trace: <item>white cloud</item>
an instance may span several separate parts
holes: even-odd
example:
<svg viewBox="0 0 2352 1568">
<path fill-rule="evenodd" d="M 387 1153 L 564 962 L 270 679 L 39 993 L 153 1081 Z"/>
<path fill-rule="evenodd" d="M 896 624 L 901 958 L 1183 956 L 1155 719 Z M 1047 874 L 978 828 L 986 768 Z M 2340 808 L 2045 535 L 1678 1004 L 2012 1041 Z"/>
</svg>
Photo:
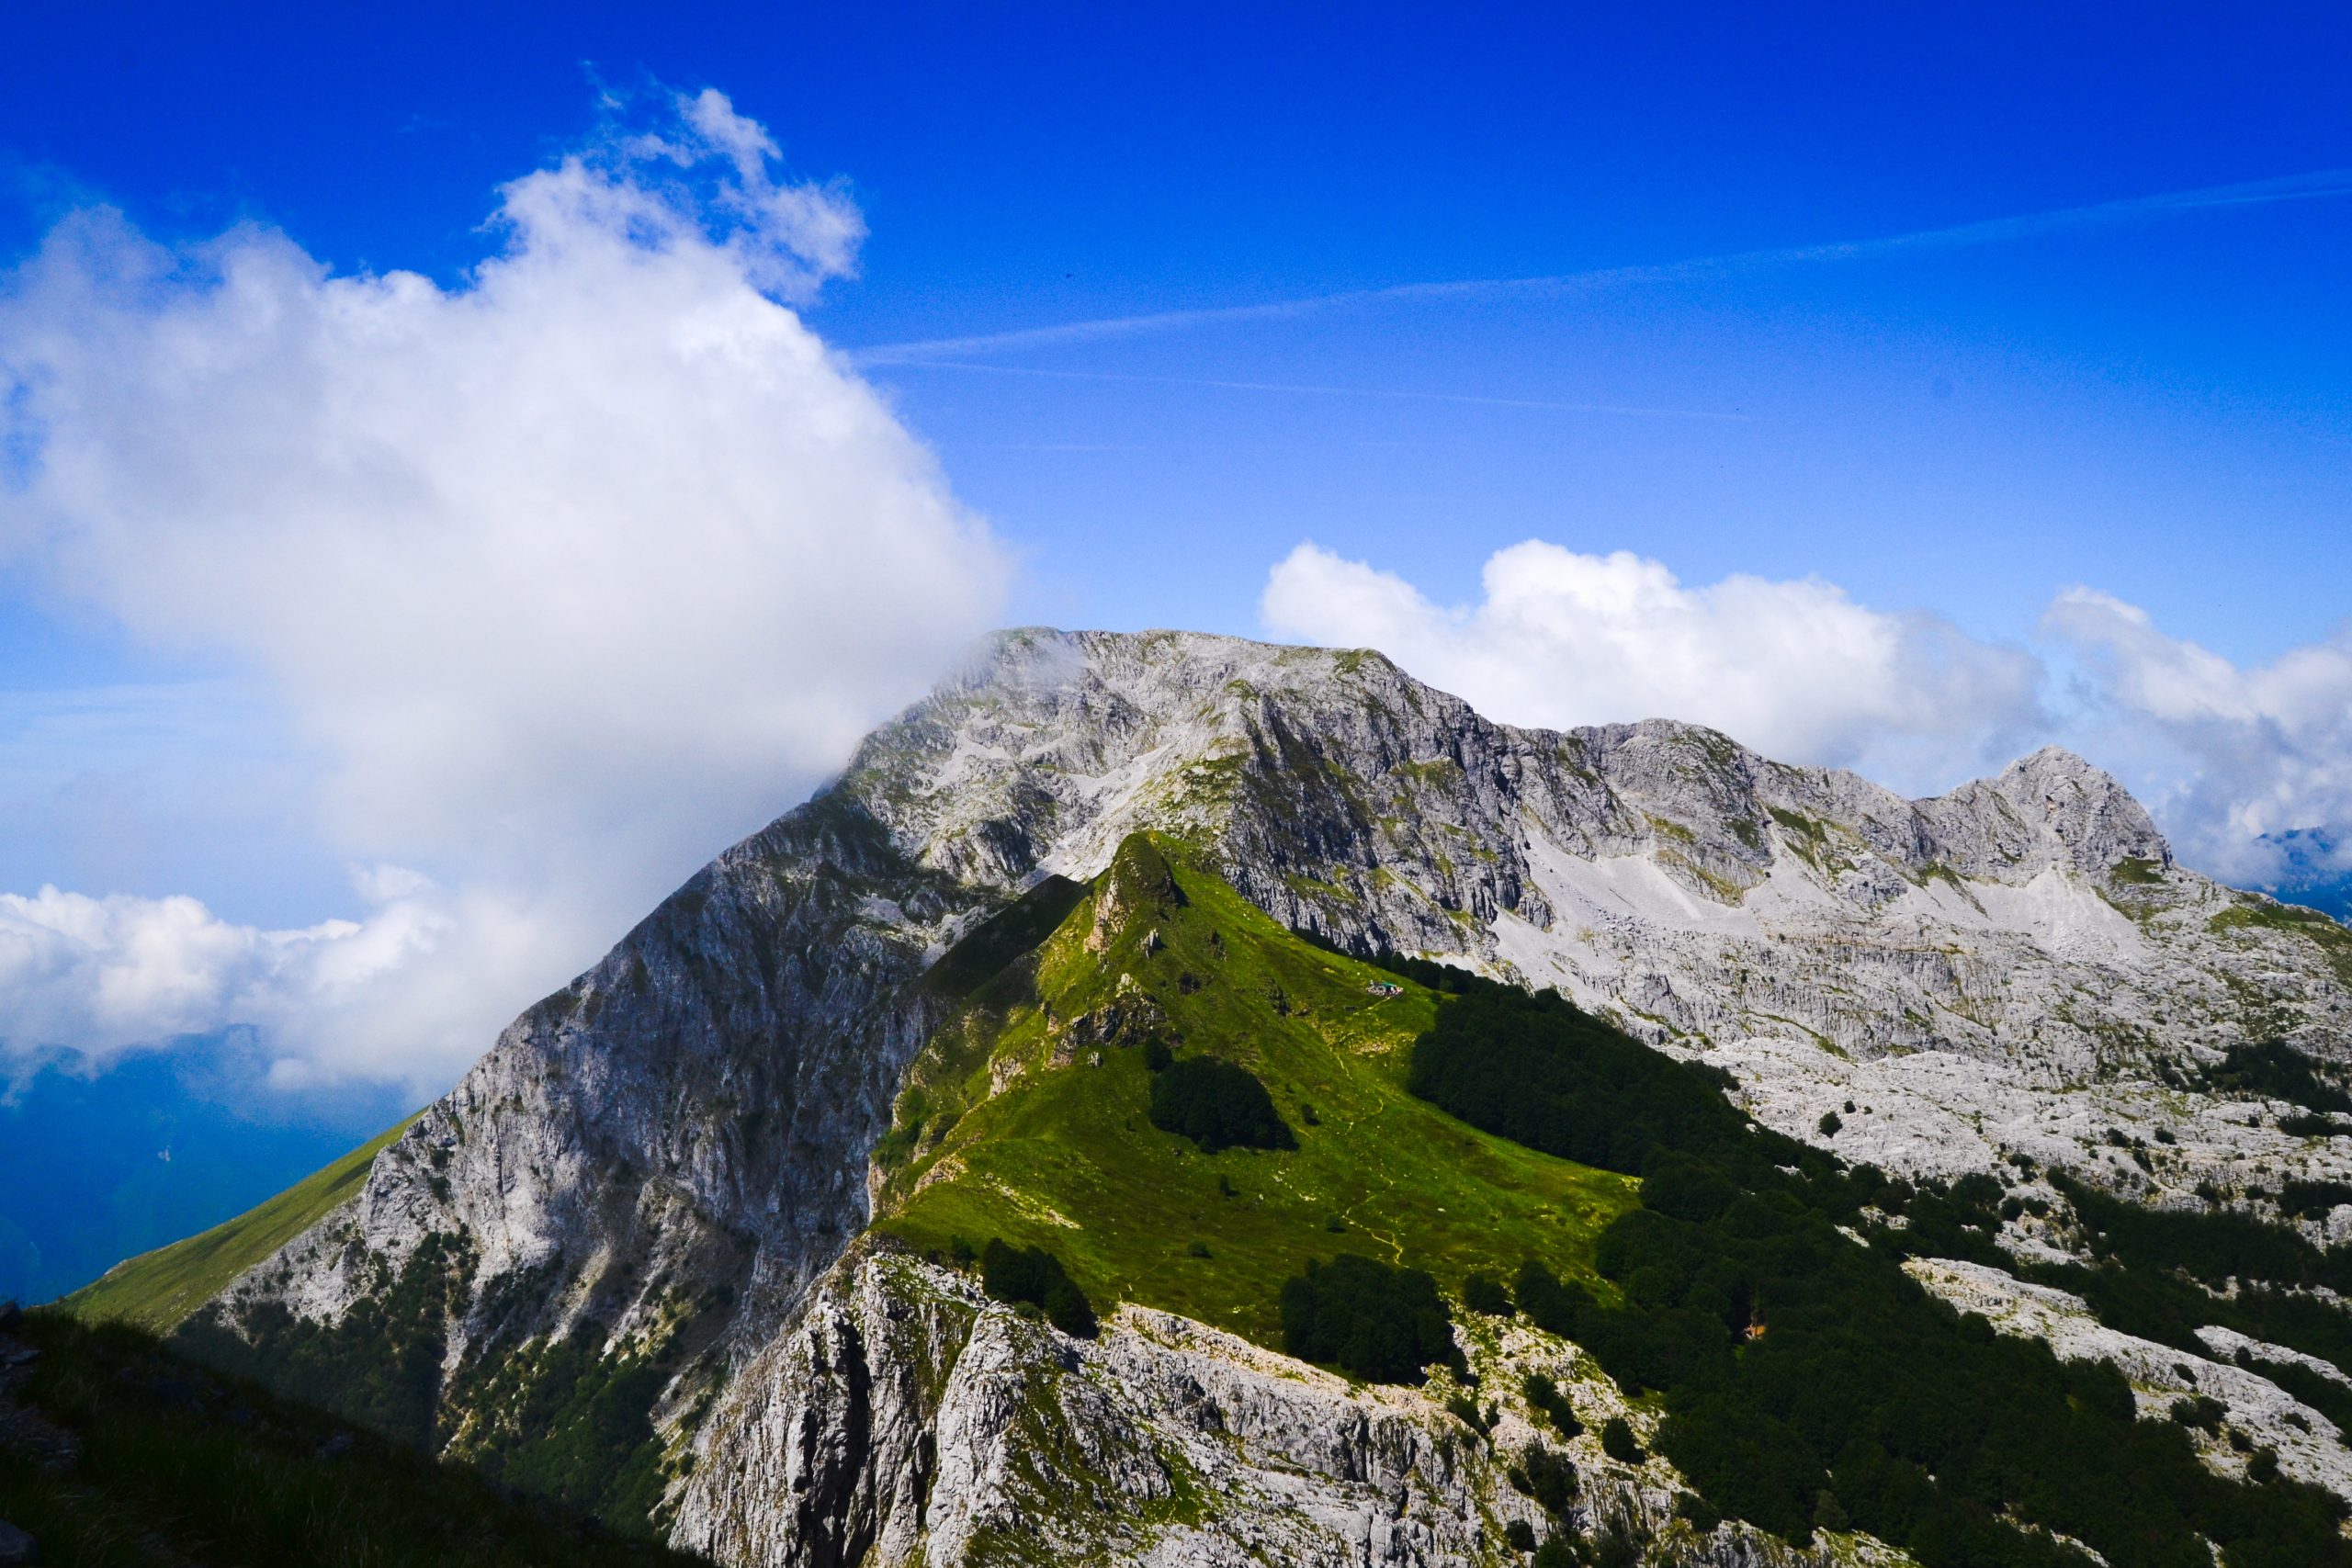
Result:
<svg viewBox="0 0 2352 1568">
<path fill-rule="evenodd" d="M 338 275 L 283 233 L 248 225 L 191 246 L 156 244 L 105 209 L 69 217 L 0 289 L 0 540 L 57 585 L 164 646 L 232 657 L 270 682 L 325 767 L 324 831 L 349 857 L 428 865 L 453 892 L 388 898 L 354 931 L 287 937 L 148 909 L 122 931 L 177 930 L 227 977 L 304 954 L 275 1021 L 290 1053 L 356 1068 L 365 1062 L 327 1030 L 329 979 L 353 965 L 401 968 L 409 981 L 379 1036 L 385 1071 L 481 1047 L 497 1023 L 590 958 L 687 870 L 788 803 L 995 616 L 1010 578 L 1006 553 L 950 493 L 931 456 L 788 306 L 854 265 L 864 222 L 842 189 L 783 180 L 767 131 L 712 91 L 673 100 L 500 191 L 492 255 L 451 286 L 411 273 Z M 232 1022 L 252 991 L 222 977 L 130 1018 Z M 106 1010 L 94 993 L 85 1020 L 107 1037 Z"/>
<path fill-rule="evenodd" d="M 380 865 L 354 869 L 354 887 L 368 906 L 362 919 L 331 919 L 298 930 L 266 930 L 225 920 L 195 897 L 92 897 L 45 886 L 36 895 L 0 894 L 0 1068 L 66 1049 L 96 1065 L 126 1050 L 241 1024 L 258 1031 L 265 1049 L 276 1048 L 272 1079 L 287 1089 L 351 1077 L 400 1079 L 421 1090 L 443 1082 L 481 1051 L 483 1036 L 417 1032 L 420 1023 L 478 1012 L 481 993 L 551 957 L 548 930 L 536 913 L 481 889 L 446 892 L 414 871 Z"/>
<path fill-rule="evenodd" d="M 1854 603 L 1839 587 L 1817 579 L 1775 581 L 1740 574 L 1701 587 L 1683 584 L 1664 564 L 1623 551 L 1599 557 L 1533 540 L 1497 552 L 1483 568 L 1484 600 L 1473 607 L 1441 607 L 1402 578 L 1304 543 L 1272 569 L 1261 603 L 1263 620 L 1275 634 L 1329 644 L 1375 646 L 1417 675 L 1508 721 L 1555 728 L 1662 716 L 1708 724 L 1775 758 L 1864 767 L 1889 781 L 1922 788 L 1953 780 L 2011 746 L 2035 719 L 2040 665 L 2028 653 L 1982 642 L 1928 615 L 1890 615 Z"/>
<path fill-rule="evenodd" d="M 2205 648 L 2165 634 L 2144 610 L 2097 591 L 2078 587 L 2058 595 L 2043 616 L 2044 633 L 2072 645 L 2085 662 L 2091 701 L 2119 732 L 2160 739 L 2172 751 L 2172 782 L 2159 806 L 2192 858 L 2226 876 L 2262 884 L 2352 873 L 2352 626 L 2262 665 L 2241 667 Z"/>
</svg>

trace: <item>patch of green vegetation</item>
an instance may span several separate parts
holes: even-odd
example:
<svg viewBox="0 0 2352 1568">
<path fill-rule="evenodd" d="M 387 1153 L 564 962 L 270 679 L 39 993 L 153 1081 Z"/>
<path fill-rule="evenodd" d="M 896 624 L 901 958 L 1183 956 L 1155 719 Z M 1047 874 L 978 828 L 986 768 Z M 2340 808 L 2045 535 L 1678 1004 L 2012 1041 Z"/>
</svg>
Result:
<svg viewBox="0 0 2352 1568">
<path fill-rule="evenodd" d="M 2352 1294 L 2352 1249 L 2317 1247 L 2300 1232 L 2240 1211 L 2152 1211 L 2053 1173 L 2088 1237 L 2097 1266 L 2040 1265 L 2026 1270 L 2033 1278 L 2082 1295 L 2102 1320 L 2119 1330 L 2204 1354 L 2194 1330 L 2208 1324 L 2228 1327 L 2266 1342 L 2286 1345 L 2352 1372 L 2352 1318 L 2309 1291 L 2313 1287 Z"/>
<path fill-rule="evenodd" d="M 1092 1337 L 1097 1330 L 1097 1318 L 1091 1303 L 1069 1278 L 1057 1256 L 1044 1248 L 1015 1247 L 999 1238 L 990 1239 L 979 1256 L 982 1288 L 992 1298 L 1008 1303 L 1035 1307 L 1058 1329 L 1077 1337 Z"/>
<path fill-rule="evenodd" d="M 1580 1561 L 1573 1551 L 1552 1552 L 1553 1546 L 1574 1540 L 1568 1511 L 1581 1492 L 1580 1479 L 1571 1461 L 1542 1446 L 1530 1446 L 1508 1474 L 1513 1487 L 1537 1503 L 1550 1516 L 1553 1530 L 1537 1557 L 1537 1568 L 1565 1568 Z"/>
<path fill-rule="evenodd" d="M 1562 1438 L 1574 1438 L 1584 1430 L 1557 1380 L 1536 1373 L 1528 1373 L 1521 1380 L 1521 1393 L 1532 1409 L 1541 1414 Z"/>
<path fill-rule="evenodd" d="M 533 1339 L 503 1355 L 480 1357 L 466 1366 L 448 1395 L 449 1406 L 465 1412 L 465 1426 L 447 1451 L 502 1483 L 561 1503 L 628 1534 L 650 1536 L 668 1479 L 650 1412 L 677 1366 L 681 1348 L 676 1334 L 664 1335 L 657 1348 L 622 1347 L 606 1355 L 600 1329 L 583 1323 L 563 1340 Z"/>
<path fill-rule="evenodd" d="M 935 996 L 960 999 L 977 989 L 1041 942 L 1087 894 L 1086 886 L 1058 875 L 1047 875 L 1011 906 L 986 919 L 964 936 L 923 975 L 922 987 Z"/>
<path fill-rule="evenodd" d="M 1826 824 L 1806 815 L 1777 807 L 1768 807 L 1769 815 L 1800 845 L 1810 846 L 1816 849 L 1827 843 L 1830 831 Z"/>
<path fill-rule="evenodd" d="M 1854 867 L 1855 861 L 1839 848 L 1839 831 L 1829 823 L 1790 809 L 1768 806 L 1768 813 L 1783 831 L 1789 850 L 1822 874 L 1833 876 Z"/>
<path fill-rule="evenodd" d="M 1250 758 L 1246 751 L 1236 750 L 1204 757 L 1186 765 L 1176 774 L 1171 794 L 1177 798 L 1206 802 L 1229 802 L 1234 798 Z"/>
<path fill-rule="evenodd" d="M 58 1303 L 65 1311 L 88 1322 L 120 1321 L 157 1334 L 169 1332 L 229 1283 L 311 1226 L 358 1191 L 375 1157 L 415 1120 L 413 1116 L 331 1165 L 244 1214 L 198 1235 L 126 1261 Z"/>
<path fill-rule="evenodd" d="M 1170 840 L 1129 840 L 1104 881 L 1016 971 L 1029 976 L 1023 997 L 985 988 L 925 1046 L 910 1076 L 935 1128 L 941 1106 L 959 1111 L 951 1128 L 887 1179 L 876 1224 L 922 1251 L 996 1237 L 1052 1251 L 1093 1302 L 1136 1301 L 1279 1346 L 1278 1286 L 1306 1259 L 1352 1252 L 1453 1280 L 1530 1256 L 1608 1294 L 1592 1268 L 1593 1235 L 1635 1201 L 1633 1179 L 1580 1166 L 1473 1129 L 1407 1092 L 1408 1047 L 1436 1016 L 1440 999 L 1428 987 L 1318 947 L 1283 929 Z M 1182 1056 L 1216 1055 L 1250 1072 L 1296 1139 L 1295 1150 L 1202 1149 L 1151 1124 L 1148 1043 Z M 1133 875 L 1146 852 L 1168 869 L 1168 886 L 1132 904 L 1099 939 L 1095 916 L 1105 886 Z"/>
<path fill-rule="evenodd" d="M 1347 889 L 1328 880 L 1305 874 L 1293 872 L 1283 874 L 1282 880 L 1285 886 L 1305 897 L 1318 903 L 1360 904 L 1362 899 Z"/>
<path fill-rule="evenodd" d="M 2110 869 L 2109 877 L 2112 882 L 2129 886 L 2161 886 L 2165 880 L 2163 867 L 2159 863 L 2142 857 L 2124 857 Z"/>
<path fill-rule="evenodd" d="M 30 1314 L 15 1332 L 42 1352 L 17 1398 L 80 1440 L 79 1458 L 59 1469 L 0 1462 L 0 1515 L 35 1535 L 50 1562 L 96 1568 L 150 1568 L 158 1563 L 367 1564 L 371 1568 L 537 1568 L 556 1562 L 585 1568 L 684 1568 L 703 1561 L 646 1541 L 623 1540 L 551 1505 L 514 1499 L 487 1478 L 340 1426 L 332 1418 L 187 1364 L 145 1333 L 119 1322 L 87 1323 L 54 1310 Z"/>
<path fill-rule="evenodd" d="M 2205 1089 L 2216 1094 L 2244 1094 L 2287 1101 L 2314 1113 L 2352 1113 L 2352 1095 L 2325 1073 L 2319 1063 L 2284 1043 L 2277 1040 L 2230 1046 L 2222 1064 L 2204 1068 L 2200 1074 Z"/>
<path fill-rule="evenodd" d="M 1670 1149 L 1695 1154 L 1747 1146 L 1747 1120 L 1722 1093 L 1729 1079 L 1718 1070 L 1686 1065 L 1648 1048 L 1555 993 L 1532 994 L 1479 979 L 1462 970 L 1425 961 L 1388 959 L 1391 971 L 1453 996 L 1413 1046 L 1408 1089 L 1470 1122 L 1536 1149 L 1589 1166 L 1631 1173 L 1643 1169 L 1654 1150 Z"/>
<path fill-rule="evenodd" d="M 1462 1290 L 1462 1300 L 1471 1311 L 1488 1316 L 1510 1317 L 1516 1310 L 1505 1286 L 1495 1277 L 1483 1271 L 1473 1270 L 1464 1280 Z"/>
<path fill-rule="evenodd" d="M 1394 764 L 1390 771 L 1419 787 L 1449 789 L 1459 784 L 1462 779 L 1462 771 L 1458 763 L 1449 758 L 1438 758 L 1424 761 L 1404 761 Z"/>
<path fill-rule="evenodd" d="M 1283 1284 L 1280 1301 L 1284 1349 L 1301 1359 L 1334 1366 L 1357 1379 L 1394 1383 L 1421 1383 L 1430 1364 L 1460 1365 L 1451 1316 L 1431 1276 L 1419 1269 L 1388 1266 L 1361 1256 L 1342 1253 L 1326 1264 L 1310 1258 L 1304 1270 Z"/>
<path fill-rule="evenodd" d="M 1191 1139 L 1203 1152 L 1213 1155 L 1227 1149 L 1295 1150 L 1296 1138 L 1280 1116 L 1263 1085 L 1249 1069 L 1214 1056 L 1191 1056 L 1168 1063 L 1154 1077 L 1148 1115 L 1154 1127 Z"/>
<path fill-rule="evenodd" d="M 2352 1202 L 2352 1184 L 2330 1179 L 2310 1180 L 2294 1179 L 2287 1181 L 2278 1200 L 2282 1212 L 2304 1218 L 2324 1220 L 2334 1208 Z"/>
<path fill-rule="evenodd" d="M 1669 851 L 1661 851 L 1657 858 L 1663 864 L 1670 863 L 1680 867 L 1709 888 L 1720 902 L 1738 904 L 1747 889 L 1746 886 L 1714 872 L 1692 857 Z"/>
<path fill-rule="evenodd" d="M 1645 819 L 1656 836 L 1686 844 L 1695 842 L 1695 836 L 1690 829 L 1683 824 L 1650 814 Z"/>
<path fill-rule="evenodd" d="M 1939 861 L 1930 861 L 1922 867 L 1919 875 L 1922 884 L 1933 881 L 1940 881 L 1973 901 L 1973 896 L 1969 892 L 1965 880 L 1951 867 Z"/>
<path fill-rule="evenodd" d="M 2344 985 L 2352 986 L 2352 931 L 2320 911 L 2295 905 L 2249 900 L 2222 910 L 2209 918 L 2208 929 L 2215 932 L 2251 929 L 2276 931 L 2301 936 L 2317 945 Z"/>
</svg>

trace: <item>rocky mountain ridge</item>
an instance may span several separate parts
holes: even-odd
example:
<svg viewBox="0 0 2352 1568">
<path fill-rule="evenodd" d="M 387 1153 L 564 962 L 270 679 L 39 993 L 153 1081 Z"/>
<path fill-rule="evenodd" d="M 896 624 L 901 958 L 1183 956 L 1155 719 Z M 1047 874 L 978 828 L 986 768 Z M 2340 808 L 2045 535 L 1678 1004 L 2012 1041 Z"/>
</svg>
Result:
<svg viewBox="0 0 2352 1568">
<path fill-rule="evenodd" d="M 1657 721 L 1557 734 L 1493 724 L 1371 653 L 1288 649 L 1193 635 L 1018 632 L 865 744 L 836 785 L 701 872 L 577 982 L 526 1012 L 462 1082 L 379 1156 L 358 1195 L 236 1280 L 215 1315 L 233 1334 L 274 1313 L 331 1327 L 428 1269 L 447 1271 L 456 1309 L 427 1346 L 445 1373 L 436 1442 L 456 1453 L 496 1451 L 503 1405 L 447 1402 L 450 1391 L 529 1382 L 532 1348 L 582 1334 L 606 1365 L 661 1364 L 652 1411 L 679 1537 L 732 1562 L 832 1562 L 908 1540 L 907 1488 L 986 1513 L 1009 1475 L 951 1477 L 937 1362 L 945 1338 L 981 1334 L 941 1280 L 901 1271 L 896 1295 L 850 1249 L 870 1217 L 873 1154 L 905 1069 L 943 1016 L 925 971 L 985 919 L 1046 877 L 1091 878 L 1130 832 L 1153 829 L 1204 847 L 1227 880 L 1275 919 L 1342 946 L 1440 955 L 1569 996 L 1658 1045 L 1729 1067 L 1759 1121 L 1820 1141 L 1825 1113 L 1849 1103 L 1834 1146 L 1901 1171 L 1982 1169 L 2016 1152 L 2146 1198 L 2281 1168 L 2339 1175 L 2330 1141 L 2291 1133 L 2259 1105 L 2185 1093 L 2185 1076 L 2233 1045 L 2272 1037 L 2341 1061 L 2352 964 L 2341 932 L 2180 869 L 2144 812 L 2104 773 L 2053 750 L 1934 800 L 1908 802 L 1846 773 L 1770 763 L 1710 730 Z M 1491 1475 L 1439 1487 L 1449 1527 L 1346 1536 L 1361 1562 L 1479 1561 Z M 852 1373 L 840 1325 L 933 1322 L 923 1356 Z M 1111 1402 L 1102 1429 L 1174 1433 L 1182 1410 Z M 1319 1526 L 1250 1543 L 1276 1561 L 1317 1561 L 1336 1540 Z M 1171 1544 L 1168 1561 L 1218 1562 L 1245 1550 L 1235 1524 Z M 925 1562 L 980 1561 L 979 1540 L 923 1525 Z M 2173 1136 L 2144 1167 L 2119 1156 L 2118 1127 Z M 1129 1325 L 1102 1353 L 1136 1356 L 1182 1332 Z M 811 1366 L 866 1385 L 860 1415 L 825 1395 Z M 1037 1333 L 992 1356 L 1068 1359 Z M 1758 1561 L 1766 1547 L 1724 1538 L 1712 1561 Z M 886 1412 L 874 1393 L 892 1376 L 922 1393 Z M 1336 1454 L 1333 1483 L 1356 1484 L 1364 1457 Z M 1204 1388 L 1229 1379 L 1208 1360 L 1180 1369 Z"/>
</svg>

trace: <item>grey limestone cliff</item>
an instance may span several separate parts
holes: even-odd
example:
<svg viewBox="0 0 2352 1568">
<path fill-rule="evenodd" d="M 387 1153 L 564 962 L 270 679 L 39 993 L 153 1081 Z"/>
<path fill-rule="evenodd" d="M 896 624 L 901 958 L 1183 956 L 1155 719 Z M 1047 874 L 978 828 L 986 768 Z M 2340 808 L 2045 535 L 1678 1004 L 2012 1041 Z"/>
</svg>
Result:
<svg viewBox="0 0 2352 1568">
<path fill-rule="evenodd" d="M 1505 1471 L 1537 1436 L 1533 1414 L 1513 1402 L 1484 1435 L 1444 1410 L 1439 1390 L 1365 1389 L 1177 1316 L 1128 1306 L 1096 1341 L 1074 1340 L 983 1299 L 961 1277 L 904 1258 L 854 1256 L 810 1297 L 797 1325 L 752 1364 L 714 1412 L 699 1442 L 706 1459 L 684 1491 L 674 1539 L 726 1562 L 791 1565 L 1102 1562 L 1192 1568 L 1345 1563 L 1393 1568 L 1492 1562 L 1513 1520 L 1539 1536 L 1552 1528 L 1540 1508 L 1506 1482 Z M 1732 1568 L 1824 1562 L 1869 1553 L 1859 1539 L 1801 1552 L 1736 1523 L 1699 1529 L 1673 1517 L 1672 1474 L 1660 1461 L 1621 1466 L 1587 1437 L 1570 1445 L 1584 1481 L 1572 1521 L 1588 1536 L 1619 1532 L 1674 1562 Z M 1627 1408 L 1570 1347 L 1523 1328 L 1474 1335 L 1471 1362 L 1487 1388 L 1514 1388 L 1522 1371 L 1565 1373 L 1592 1427 Z"/>
</svg>

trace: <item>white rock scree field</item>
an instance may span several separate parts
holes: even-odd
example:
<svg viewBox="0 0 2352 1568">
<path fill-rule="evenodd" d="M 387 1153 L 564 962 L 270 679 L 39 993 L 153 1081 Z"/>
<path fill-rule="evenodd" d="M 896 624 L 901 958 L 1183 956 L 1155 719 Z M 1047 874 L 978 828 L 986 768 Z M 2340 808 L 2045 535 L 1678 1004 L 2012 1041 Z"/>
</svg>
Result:
<svg viewBox="0 0 2352 1568">
<path fill-rule="evenodd" d="M 731 1564 L 1225 1563 L 2264 1563 L 2352 1562 L 2352 931 L 2185 869 L 2132 796 L 2081 757 L 2048 749 L 1938 798 L 1907 801 L 1847 772 L 1778 764 L 1707 728 L 1662 720 L 1554 733 L 1492 723 L 1372 652 L 1277 647 L 1200 634 L 1002 633 L 970 667 L 865 740 L 839 781 L 697 873 L 580 978 L 517 1018 L 452 1091 L 379 1143 L 231 1226 L 125 1264 L 62 1305 L 81 1322 L 135 1324 L 195 1360 L 684 1551 Z"/>
</svg>

